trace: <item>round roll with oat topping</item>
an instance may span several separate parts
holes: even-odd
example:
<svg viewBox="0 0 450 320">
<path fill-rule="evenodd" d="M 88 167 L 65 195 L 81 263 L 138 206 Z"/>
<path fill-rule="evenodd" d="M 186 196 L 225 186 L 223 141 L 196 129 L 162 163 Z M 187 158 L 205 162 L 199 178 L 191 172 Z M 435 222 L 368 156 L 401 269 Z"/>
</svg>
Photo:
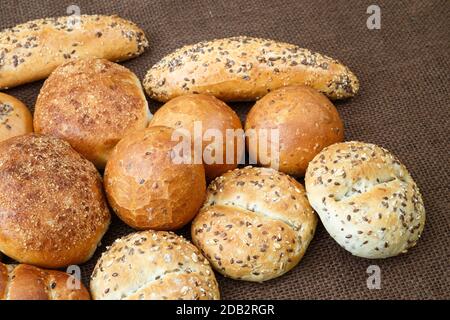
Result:
<svg viewBox="0 0 450 320">
<path fill-rule="evenodd" d="M 131 234 L 116 240 L 108 250 L 99 259 L 91 277 L 90 287 L 93 299 L 100 300 L 173 300 L 177 299 L 188 300 L 216 300 L 220 298 L 219 288 L 213 272 L 209 264 L 196 247 L 182 237 L 171 232 L 155 231 L 148 230 Z"/>
<path fill-rule="evenodd" d="M 49 268 L 57 268 L 85 262 L 92 256 L 109 225 L 110 216 L 102 188 L 101 178 L 94 165 L 79 155 L 68 143 L 56 138 L 34 134 L 29 134 L 11 138 L 0 143 L 0 215 L 0 251 L 19 262 Z"/>
<path fill-rule="evenodd" d="M 240 280 L 262 282 L 279 276 L 290 270 L 300 261 L 313 237 L 317 222 L 317 218 L 308 202 L 303 186 L 291 177 L 270 168 L 262 168 L 247 167 L 228 172 L 214 180 L 208 188 L 206 201 L 203 208 L 192 223 L 191 231 L 193 242 L 203 253 L 217 271 L 228 277 Z"/>
<path fill-rule="evenodd" d="M 398 255 L 405 252 L 416 244 L 423 230 L 425 221 L 425 211 L 422 198 L 418 188 L 404 165 L 388 151 L 373 144 L 353 141 L 331 145 L 318 154 L 308 166 L 305 181 L 308 199 L 320 217 L 322 222 L 329 233 L 343 248 L 357 256 L 367 258 L 385 258 Z"/>
</svg>

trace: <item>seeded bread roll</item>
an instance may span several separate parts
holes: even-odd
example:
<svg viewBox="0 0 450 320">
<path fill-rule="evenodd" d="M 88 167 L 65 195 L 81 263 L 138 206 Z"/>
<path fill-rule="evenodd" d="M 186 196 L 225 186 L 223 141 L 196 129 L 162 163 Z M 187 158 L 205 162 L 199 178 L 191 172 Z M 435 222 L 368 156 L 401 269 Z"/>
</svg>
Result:
<svg viewBox="0 0 450 320">
<path fill-rule="evenodd" d="M 398 255 L 405 252 L 416 244 L 423 230 L 425 221 L 425 211 L 422 198 L 418 188 L 405 167 L 399 160 L 386 150 L 373 144 L 353 141 L 335 144 L 328 147 L 315 157 L 308 167 L 305 179 L 306 188 L 309 201 L 320 217 L 322 222 L 329 233 L 343 248 L 357 256 L 367 258 L 385 258 Z"/>
<path fill-rule="evenodd" d="M 317 218 L 307 200 L 303 186 L 292 178 L 270 168 L 260 168 L 247 167 L 227 172 L 222 176 L 215 179 L 209 186 L 207 192 L 207 198 L 203 208 L 192 223 L 191 232 L 193 242 L 202 252 L 217 271 L 226 276 L 235 279 L 261 282 L 280 276 L 294 267 L 300 261 L 313 237 L 317 222 Z"/>
<path fill-rule="evenodd" d="M 88 291 L 80 281 L 61 271 L 47 270 L 42 269 L 29 265 L 24 264 L 14 265 L 7 265 L 0 263 L 0 300 L 90 300 L 90 296 Z"/>
<path fill-rule="evenodd" d="M 22 102 L 15 98 L 9 95 L 0 92 L 0 142 L 15 136 L 22 135 L 33 131 L 32 117 L 29 110 Z"/>
<path fill-rule="evenodd" d="M 129 134 L 117 144 L 108 162 L 105 170 L 104 181 L 105 188 L 110 205 L 121 219 L 130 226 L 137 229 L 174 230 L 180 228 L 192 220 L 204 201 L 206 187 L 204 167 L 201 162 L 197 164 L 194 162 L 192 149 L 189 163 L 177 163 L 175 157 L 178 153 L 177 147 L 180 143 L 176 137 L 174 129 L 161 126 L 153 126 L 146 129 Z M 192 148 L 191 143 L 188 148 Z"/>
<path fill-rule="evenodd" d="M 354 96 L 359 88 L 359 83 L 356 77 L 346 66 L 331 58 L 291 44 L 270 40 L 242 36 L 201 42 L 194 45 L 185 46 L 166 56 L 149 70 L 144 80 L 144 87 L 151 98 L 164 102 L 185 93 L 206 93 L 211 94 L 224 101 L 249 101 L 256 100 L 270 91 L 284 86 L 297 84 L 310 86 L 322 92 L 332 99 L 340 99 Z"/>
<path fill-rule="evenodd" d="M 56 69 L 45 82 L 37 99 L 34 115 L 34 127 L 36 132 L 58 137 L 69 142 L 73 148 L 101 169 L 105 166 L 108 158 L 115 145 L 127 134 L 146 127 L 150 119 L 150 113 L 145 96 L 138 78 L 129 70 L 122 66 L 104 59 L 88 58 L 67 62 Z"/>
<path fill-rule="evenodd" d="M 92 256 L 109 225 L 110 216 L 102 189 L 101 178 L 94 166 L 73 150 L 68 143 L 56 138 L 34 134 L 28 134 L 8 139 L 0 143 L 0 205 L 0 251 L 19 262 L 49 268 L 57 268 L 85 262 Z"/>
<path fill-rule="evenodd" d="M 216 300 L 220 298 L 219 288 L 212 270 L 208 262 L 201 254 L 198 249 L 182 237 L 170 232 L 155 231 L 151 230 L 134 233 L 116 240 L 108 250 L 104 252 L 97 263 L 92 275 L 90 285 L 92 297 L 97 300 L 179 300 Z"/>
<path fill-rule="evenodd" d="M 281 88 L 269 93 L 257 102 L 248 113 L 245 126 L 247 135 L 247 143 L 249 156 L 257 160 L 260 165 L 270 167 L 294 176 L 304 176 L 308 163 L 325 147 L 334 143 L 344 141 L 344 127 L 338 112 L 332 103 L 322 94 L 314 89 L 304 86 L 290 86 Z M 270 140 L 271 148 L 265 148 L 264 144 L 268 141 L 262 133 L 267 132 L 270 137 L 269 131 L 278 129 L 279 142 Z M 255 135 L 251 135 L 252 130 Z"/>
<path fill-rule="evenodd" d="M 213 96 L 201 94 L 188 94 L 172 99 L 160 108 L 153 116 L 149 125 L 159 125 L 186 130 L 189 134 L 193 143 L 196 139 L 202 148 L 202 155 L 206 155 L 207 158 L 203 157 L 206 176 L 209 181 L 222 174 L 237 167 L 238 161 L 238 144 L 243 142 L 244 132 L 239 118 L 235 112 L 226 104 Z M 231 131 L 230 145 L 233 153 L 227 151 L 227 131 Z M 216 133 L 220 134 L 216 141 Z M 208 134 L 213 135 L 211 140 Z M 199 128 L 197 133 L 195 127 Z M 241 141 L 238 140 L 240 135 Z"/>
<path fill-rule="evenodd" d="M 72 16 L 68 17 L 50 18 L 35 20 L 4 30 L 0 32 L 0 89 L 4 89 L 45 78 L 57 67 L 70 59 L 77 58 L 94 57 L 103 58 L 113 61 L 122 61 L 140 55 L 148 45 L 144 32 L 133 23 L 116 16 L 88 15 L 82 15 L 78 17 Z"/>
</svg>

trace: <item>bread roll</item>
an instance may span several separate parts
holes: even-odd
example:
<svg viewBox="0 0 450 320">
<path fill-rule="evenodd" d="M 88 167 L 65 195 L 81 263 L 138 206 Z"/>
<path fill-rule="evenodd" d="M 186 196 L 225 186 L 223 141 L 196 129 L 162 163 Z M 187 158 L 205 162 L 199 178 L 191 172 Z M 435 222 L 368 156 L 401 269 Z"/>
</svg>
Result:
<svg viewBox="0 0 450 320">
<path fill-rule="evenodd" d="M 311 88 L 304 86 L 291 86 L 278 89 L 266 95 L 256 103 L 247 116 L 245 127 L 247 134 L 247 144 L 249 156 L 257 160 L 260 165 L 271 167 L 294 176 L 303 176 L 310 161 L 325 147 L 334 143 L 344 141 L 344 126 L 334 105 L 321 93 Z M 269 132 L 274 129 L 279 129 L 279 141 L 267 140 L 263 133 L 264 131 Z M 261 143 L 273 143 L 272 148 L 265 149 L 261 147 Z M 252 139 L 249 130 L 253 130 L 255 135 Z"/>
<path fill-rule="evenodd" d="M 149 70 L 144 80 L 144 87 L 149 95 L 154 99 L 165 102 L 177 96 L 189 93 L 206 93 L 211 94 L 224 101 L 249 101 L 256 100 L 272 90 L 289 85 L 307 85 L 322 92 L 332 99 L 340 99 L 354 96 L 359 88 L 359 83 L 356 77 L 346 66 L 331 58 L 294 45 L 271 40 L 242 36 L 201 42 L 194 45 L 185 46 L 166 56 Z"/>
<path fill-rule="evenodd" d="M 4 89 L 45 78 L 57 67 L 70 59 L 90 57 L 104 58 L 113 61 L 122 61 L 140 55 L 148 45 L 144 32 L 133 23 L 116 16 L 88 15 L 82 15 L 78 17 L 72 16 L 68 17 L 48 18 L 31 21 L 0 32 L 0 89 Z"/>
<path fill-rule="evenodd" d="M 189 159 L 191 163 L 176 163 L 173 158 L 179 143 L 174 134 L 174 129 L 161 126 L 154 126 L 143 130 L 137 131 L 127 136 L 117 144 L 107 164 L 105 171 L 105 187 L 109 203 L 120 218 L 131 227 L 138 229 L 172 230 L 179 229 L 190 221 L 198 211 L 204 201 L 206 186 L 204 168 L 202 164 L 195 164 L 193 158 Z"/>
<path fill-rule="evenodd" d="M 9 95 L 0 92 L 0 142 L 15 136 L 22 135 L 33 131 L 32 117 L 30 112 L 26 106 L 22 102 L 15 98 Z"/>
<path fill-rule="evenodd" d="M 223 102 L 211 95 L 197 94 L 188 94 L 172 99 L 164 105 L 156 112 L 151 120 L 150 125 L 160 125 L 189 131 L 192 141 L 198 140 L 198 145 L 202 146 L 202 155 L 207 155 L 207 162 L 204 163 L 206 176 L 209 181 L 229 170 L 237 168 L 238 162 L 238 146 L 243 140 L 244 134 L 241 123 L 239 118 L 233 110 Z M 234 153 L 228 154 L 227 147 L 227 129 L 233 136 L 229 139 L 230 143 L 229 149 Z M 220 140 L 211 139 L 206 135 L 216 133 L 220 133 Z M 196 137 L 195 127 L 201 127 L 200 136 Z M 232 161 L 227 161 L 227 154 L 230 159 Z"/>
<path fill-rule="evenodd" d="M 228 277 L 241 280 L 254 281 L 265 281 L 282 275 L 294 267 L 300 261 L 313 237 L 317 222 L 317 218 L 307 200 L 303 186 L 292 178 L 270 168 L 260 168 L 246 167 L 228 172 L 214 180 L 209 186 L 207 192 L 207 198 L 203 208 L 193 221 L 191 231 L 192 239 L 194 243 L 203 253 L 217 271 Z"/>
<path fill-rule="evenodd" d="M 49 268 L 57 268 L 85 262 L 91 257 L 109 225 L 110 216 L 102 190 L 101 178 L 93 165 L 73 150 L 68 143 L 56 138 L 34 134 L 29 134 L 11 138 L 0 143 L 0 205 L 0 251 L 19 262 Z"/>
<path fill-rule="evenodd" d="M 305 179 L 307 193 L 309 201 L 319 215 L 322 222 L 329 233 L 343 248 L 357 256 L 367 258 L 385 258 L 397 255 L 406 251 L 415 245 L 423 230 L 425 221 L 425 211 L 421 195 L 418 188 L 405 167 L 399 160 L 386 150 L 373 144 L 353 141 L 335 144 L 328 147 L 315 157 L 308 167 Z"/>
<path fill-rule="evenodd" d="M 216 300 L 220 298 L 219 288 L 209 263 L 201 254 L 198 249 L 182 237 L 170 232 L 156 231 L 151 230 L 134 233 L 116 240 L 108 250 L 103 253 L 96 266 L 91 277 L 90 287 L 93 299 L 100 300 L 176 300 Z"/>
<path fill-rule="evenodd" d="M 0 263 L 0 300 L 90 300 L 90 296 L 88 291 L 80 281 L 70 277 L 68 274 L 60 271 L 46 270 L 29 265 L 24 264 L 14 265 L 7 265 Z"/>
<path fill-rule="evenodd" d="M 90 58 L 70 61 L 57 68 L 45 82 L 41 90 L 36 103 L 34 117 L 35 132 L 56 136 L 69 142 L 72 147 L 93 163 L 100 169 L 104 168 L 110 153 L 119 140 L 128 133 L 145 128 L 148 124 L 150 117 L 147 102 L 140 83 L 138 79 L 131 71 L 124 67 L 104 59 Z"/>
</svg>

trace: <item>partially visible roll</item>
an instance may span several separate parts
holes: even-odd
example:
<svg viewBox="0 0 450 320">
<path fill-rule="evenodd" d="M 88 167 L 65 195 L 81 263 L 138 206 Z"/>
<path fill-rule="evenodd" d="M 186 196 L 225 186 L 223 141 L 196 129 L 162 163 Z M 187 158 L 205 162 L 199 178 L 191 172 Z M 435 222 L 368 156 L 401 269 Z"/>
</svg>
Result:
<svg viewBox="0 0 450 320">
<path fill-rule="evenodd" d="M 305 253 L 314 234 L 317 222 L 317 218 L 307 200 L 303 186 L 291 177 L 270 168 L 262 168 L 247 167 L 227 172 L 214 180 L 208 187 L 207 198 L 203 208 L 193 221 L 191 229 L 191 235 L 194 243 L 208 259 L 217 271 L 226 276 L 234 279 L 261 282 L 275 278 L 287 272 L 299 263 Z"/>
<path fill-rule="evenodd" d="M 305 181 L 308 198 L 312 206 L 320 216 L 322 222 L 330 235 L 346 250 L 357 256 L 367 258 L 385 258 L 394 256 L 405 252 L 416 244 L 422 233 L 425 222 L 425 211 L 421 194 L 416 184 L 403 164 L 387 150 L 373 144 L 353 141 L 334 144 L 321 151 L 309 165 L 305 177 Z"/>
<path fill-rule="evenodd" d="M 26 106 L 19 100 L 9 95 L 0 92 L 0 142 L 7 139 L 12 137 L 29 133 L 33 131 L 32 116 L 30 112 Z"/>
<path fill-rule="evenodd" d="M 33 266 L 24 264 L 14 265 L 6 265 L 0 262 L 0 300 L 89 300 L 90 296 L 88 291 L 84 286 L 79 279 L 74 278 L 66 273 L 59 271 L 41 269 Z"/>
<path fill-rule="evenodd" d="M 107 251 L 103 253 L 98 261 L 91 277 L 90 287 L 93 299 L 100 300 L 215 300 L 220 298 L 219 288 L 213 272 L 209 264 L 196 247 L 182 237 L 170 232 L 154 231 L 149 230 L 136 233 L 117 239 Z"/>
</svg>

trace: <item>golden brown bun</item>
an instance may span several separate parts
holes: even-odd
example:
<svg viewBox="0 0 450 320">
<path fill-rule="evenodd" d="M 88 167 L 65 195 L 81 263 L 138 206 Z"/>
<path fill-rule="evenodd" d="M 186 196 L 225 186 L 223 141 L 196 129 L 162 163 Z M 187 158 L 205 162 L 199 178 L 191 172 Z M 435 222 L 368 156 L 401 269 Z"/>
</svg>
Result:
<svg viewBox="0 0 450 320">
<path fill-rule="evenodd" d="M 103 168 L 112 150 L 119 140 L 128 133 L 145 128 L 148 124 L 150 114 L 145 96 L 138 78 L 131 71 L 124 67 L 104 59 L 89 58 L 70 61 L 57 68 L 45 82 L 41 90 L 36 103 L 34 117 L 35 132 L 56 136 L 69 142 L 71 146 L 99 168 Z"/>
<path fill-rule="evenodd" d="M 166 56 L 149 70 L 144 80 L 144 87 L 149 95 L 154 99 L 165 102 L 175 97 L 188 93 L 204 93 L 211 94 L 224 101 L 249 101 L 256 100 L 271 91 L 287 85 L 308 85 L 322 92 L 332 99 L 340 99 L 354 96 L 359 88 L 359 83 L 356 77 L 346 66 L 331 58 L 291 44 L 270 40 L 242 36 L 201 42 L 194 45 L 185 46 Z"/>
<path fill-rule="evenodd" d="M 405 252 L 416 244 L 423 230 L 425 222 L 425 211 L 420 191 L 403 164 L 387 150 L 372 144 L 354 141 L 334 144 L 321 151 L 309 165 L 305 178 L 305 182 L 309 201 L 320 217 L 322 222 L 329 233 L 341 246 L 354 255 L 367 258 L 386 258 Z"/>
<path fill-rule="evenodd" d="M 34 134 L 28 134 L 22 136 L 14 137 L 0 143 L 0 221 L 0 251 L 19 262 L 50 268 L 56 268 L 85 262 L 91 257 L 109 225 L 110 216 L 102 190 L 101 178 L 93 165 L 82 157 L 65 142 L 56 138 Z"/>
<path fill-rule="evenodd" d="M 0 142 L 12 137 L 28 133 L 33 132 L 32 116 L 28 108 L 19 100 L 9 95 L 0 92 Z"/>
<path fill-rule="evenodd" d="M 24 264 L 14 265 L 7 265 L 0 263 L 0 300 L 90 300 L 90 296 L 88 291 L 80 281 L 70 277 L 67 273 L 59 271 L 41 269 L 33 266 Z M 74 286 L 74 280 L 79 284 L 78 288 Z"/>
<path fill-rule="evenodd" d="M 247 138 L 247 144 L 249 156 L 257 159 L 259 164 L 273 167 L 283 172 L 296 176 L 303 176 L 310 161 L 325 147 L 334 143 L 344 141 L 344 129 L 342 121 L 335 107 L 324 95 L 313 89 L 305 86 L 291 86 L 278 89 L 266 95 L 255 104 L 248 114 L 245 126 L 246 130 L 254 129 L 257 134 L 262 130 L 279 129 L 279 163 L 270 159 L 272 153 L 268 153 L 267 159 L 263 152 L 262 157 L 258 156 L 261 141 L 251 143 L 251 138 Z"/>
<path fill-rule="evenodd" d="M 218 130 L 222 136 L 223 159 L 221 156 L 218 163 L 204 164 L 207 179 L 211 180 L 229 170 L 236 168 L 238 163 L 238 154 L 237 150 L 238 144 L 238 138 L 233 139 L 234 143 L 234 161 L 227 163 L 226 158 L 226 129 L 236 130 L 243 129 L 239 118 L 233 110 L 223 102 L 211 95 L 197 94 L 189 94 L 172 99 L 161 107 L 153 116 L 149 125 L 160 125 L 174 128 L 175 129 L 185 129 L 189 131 L 192 141 L 196 138 L 194 134 L 194 122 L 198 121 L 201 122 L 202 130 L 199 145 L 202 145 L 202 154 L 204 153 L 207 146 L 215 142 L 201 139 L 206 131 L 213 129 Z M 241 136 L 243 139 L 243 130 Z"/>
<path fill-rule="evenodd" d="M 217 271 L 228 277 L 241 280 L 254 281 L 265 281 L 280 276 L 290 270 L 300 261 L 313 237 L 317 223 L 317 218 L 308 202 L 303 186 L 292 178 L 270 168 L 260 168 L 247 167 L 230 171 L 216 179 L 209 185 L 207 192 L 207 198 L 203 208 L 192 223 L 191 233 L 193 242 L 202 252 Z"/>
<path fill-rule="evenodd" d="M 119 142 L 111 155 L 106 167 L 104 179 L 106 193 L 110 204 L 119 217 L 130 226 L 137 229 L 174 230 L 180 228 L 189 222 L 196 214 L 204 201 L 206 186 L 204 168 L 202 164 L 193 164 L 175 163 L 172 159 L 174 148 L 179 142 L 171 139 L 175 129 L 161 126 L 155 126 L 129 134 Z"/>
<path fill-rule="evenodd" d="M 93 299 L 100 300 L 173 300 L 177 299 L 186 300 L 216 300 L 220 298 L 220 292 L 213 272 L 209 264 L 196 247 L 182 237 L 171 232 L 155 231 L 140 231 L 118 239 L 103 253 L 96 266 L 91 277 L 90 287 Z"/>
<path fill-rule="evenodd" d="M 81 15 L 78 19 L 72 16 L 68 17 L 48 18 L 31 21 L 0 32 L 0 89 L 4 89 L 45 78 L 57 67 L 70 59 L 93 57 L 103 58 L 113 61 L 122 61 L 140 55 L 148 45 L 144 32 L 133 23 L 116 16 L 88 15 Z M 73 21 L 80 22 L 74 26 L 70 26 Z"/>
</svg>

